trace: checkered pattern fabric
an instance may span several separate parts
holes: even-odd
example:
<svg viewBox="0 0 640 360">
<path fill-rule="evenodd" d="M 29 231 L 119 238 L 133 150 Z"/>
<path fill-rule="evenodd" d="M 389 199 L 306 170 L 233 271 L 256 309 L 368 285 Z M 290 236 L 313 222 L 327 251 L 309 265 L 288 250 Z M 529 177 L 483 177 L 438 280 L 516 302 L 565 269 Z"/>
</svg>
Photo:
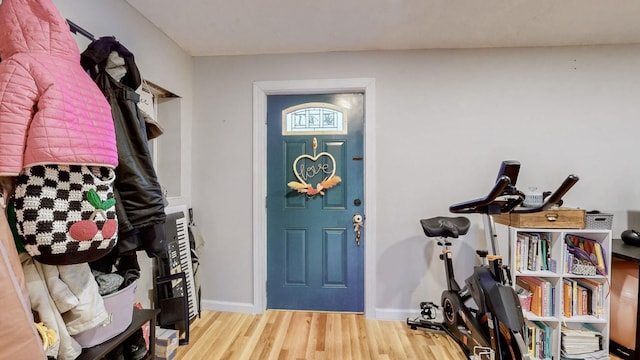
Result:
<svg viewBox="0 0 640 360">
<path fill-rule="evenodd" d="M 117 239 L 117 222 L 113 190 L 114 170 L 107 167 L 70 165 L 38 165 L 26 169 L 17 177 L 14 199 L 18 232 L 28 253 L 42 263 L 54 265 L 65 265 L 93 261 L 105 255 L 115 246 Z"/>
</svg>

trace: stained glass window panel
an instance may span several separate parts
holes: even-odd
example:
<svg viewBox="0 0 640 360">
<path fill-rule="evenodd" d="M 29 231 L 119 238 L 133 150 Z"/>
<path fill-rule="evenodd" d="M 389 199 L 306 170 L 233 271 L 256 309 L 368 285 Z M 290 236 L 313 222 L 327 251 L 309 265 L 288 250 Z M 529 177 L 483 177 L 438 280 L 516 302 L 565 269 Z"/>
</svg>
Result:
<svg viewBox="0 0 640 360">
<path fill-rule="evenodd" d="M 328 134 L 347 134 L 347 114 L 345 109 L 335 105 L 327 103 L 307 103 L 288 108 L 282 111 L 283 131 L 283 135 Z"/>
</svg>

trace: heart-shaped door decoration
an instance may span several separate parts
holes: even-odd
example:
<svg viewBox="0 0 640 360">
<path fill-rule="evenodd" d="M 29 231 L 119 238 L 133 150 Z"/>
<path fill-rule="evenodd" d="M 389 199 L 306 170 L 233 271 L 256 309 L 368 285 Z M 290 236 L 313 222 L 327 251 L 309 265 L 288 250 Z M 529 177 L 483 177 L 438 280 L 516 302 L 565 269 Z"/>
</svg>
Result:
<svg viewBox="0 0 640 360">
<path fill-rule="evenodd" d="M 295 159 L 292 166 L 294 174 L 298 181 L 292 181 L 288 183 L 289 187 L 301 193 L 305 193 L 310 197 L 319 194 L 324 195 L 326 190 L 331 188 L 341 182 L 341 178 L 335 175 L 336 169 L 336 162 L 334 157 L 328 152 L 322 152 L 316 155 L 317 139 L 313 137 L 313 144 L 314 156 L 303 154 Z M 315 187 L 311 184 L 307 183 L 307 180 L 312 179 L 321 173 L 328 175 L 318 182 Z M 331 161 L 331 168 L 326 164 L 318 163 L 318 160 L 326 156 Z M 317 165 L 311 166 L 307 166 L 303 163 L 298 167 L 299 160 L 307 159 Z"/>
</svg>

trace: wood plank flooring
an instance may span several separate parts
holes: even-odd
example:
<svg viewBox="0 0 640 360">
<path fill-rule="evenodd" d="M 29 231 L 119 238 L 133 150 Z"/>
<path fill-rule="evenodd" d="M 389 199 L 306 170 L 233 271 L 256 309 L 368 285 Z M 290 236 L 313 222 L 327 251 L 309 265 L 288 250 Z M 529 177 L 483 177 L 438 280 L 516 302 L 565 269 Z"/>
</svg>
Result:
<svg viewBox="0 0 640 360">
<path fill-rule="evenodd" d="M 179 347 L 175 360 L 261 359 L 310 360 L 334 359 L 347 360 L 435 359 L 442 360 L 467 360 L 456 343 L 446 335 L 422 330 L 410 330 L 403 321 L 383 321 L 366 319 L 363 315 L 353 314 L 317 312 L 298 312 L 269 310 L 260 315 L 251 314 L 203 311 L 201 318 L 195 320 L 190 327 L 190 344 Z M 612 355 L 612 360 L 620 359 Z"/>
<path fill-rule="evenodd" d="M 321 359 L 379 359 L 383 360 L 402 359 L 424 359 L 465 360 L 466 358 L 455 342 L 445 335 L 419 330 L 411 330 L 402 321 L 383 321 L 366 319 L 363 315 L 338 313 L 283 311 L 268 310 L 262 315 L 204 311 L 201 318 L 194 321 L 190 328 L 190 345 L 179 346 L 176 360 L 262 359 L 302 359 L 306 360 Z"/>
</svg>

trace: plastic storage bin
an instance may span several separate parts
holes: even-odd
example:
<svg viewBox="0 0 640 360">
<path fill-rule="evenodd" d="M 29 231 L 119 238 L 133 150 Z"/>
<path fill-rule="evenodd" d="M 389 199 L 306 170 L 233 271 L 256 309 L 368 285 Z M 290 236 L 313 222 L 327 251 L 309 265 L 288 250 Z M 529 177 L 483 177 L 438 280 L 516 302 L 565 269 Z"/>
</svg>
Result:
<svg viewBox="0 0 640 360">
<path fill-rule="evenodd" d="M 111 339 L 121 333 L 128 328 L 132 321 L 135 292 L 137 285 L 136 280 L 125 288 L 114 293 L 103 296 L 105 307 L 110 317 L 103 324 L 81 333 L 73 336 L 76 341 L 84 348 L 93 347 Z"/>
<path fill-rule="evenodd" d="M 591 213 L 587 212 L 585 215 L 585 229 L 602 229 L 611 230 L 612 224 L 613 214 L 601 213 Z"/>
</svg>

